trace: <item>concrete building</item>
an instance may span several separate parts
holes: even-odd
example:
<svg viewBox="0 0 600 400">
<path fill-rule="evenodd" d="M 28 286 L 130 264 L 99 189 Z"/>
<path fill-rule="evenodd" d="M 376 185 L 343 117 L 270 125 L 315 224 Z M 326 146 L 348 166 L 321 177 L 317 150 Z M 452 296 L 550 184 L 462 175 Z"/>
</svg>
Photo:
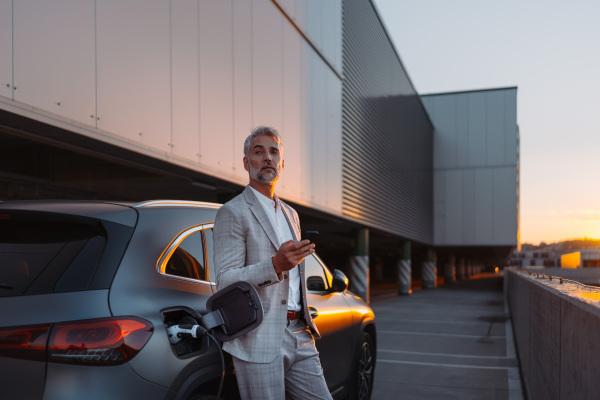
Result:
<svg viewBox="0 0 600 400">
<path fill-rule="evenodd" d="M 132 0 L 117 2 L 28 0 L 0 3 L 0 191 L 0 199 L 66 198 L 140 200 L 155 198 L 174 198 L 224 202 L 241 191 L 248 178 L 242 167 L 242 142 L 253 126 L 264 124 L 276 127 L 284 134 L 286 171 L 278 186 L 278 194 L 299 209 L 304 228 L 321 231 L 320 255 L 332 266 L 346 269 L 361 296 L 368 297 L 370 267 L 382 280 L 397 279 L 402 275 L 418 276 L 435 286 L 436 262 L 460 265 L 468 272 L 481 265 L 502 262 L 518 241 L 518 141 L 515 88 L 461 94 L 419 97 L 370 0 L 293 1 L 271 0 L 198 1 Z M 455 128 L 447 128 L 453 114 L 456 119 Z"/>
<path fill-rule="evenodd" d="M 423 95 L 422 100 L 434 125 L 434 244 L 438 253 L 451 260 L 457 255 L 492 264 L 499 254 L 507 254 L 518 245 L 519 225 L 519 134 L 516 122 L 517 102 L 517 87 Z"/>
<path fill-rule="evenodd" d="M 507 262 L 508 265 L 516 267 L 556 267 L 561 265 L 561 256 L 565 253 L 564 249 L 563 251 L 551 248 L 546 249 L 532 250 L 516 252 L 511 254 Z"/>
</svg>

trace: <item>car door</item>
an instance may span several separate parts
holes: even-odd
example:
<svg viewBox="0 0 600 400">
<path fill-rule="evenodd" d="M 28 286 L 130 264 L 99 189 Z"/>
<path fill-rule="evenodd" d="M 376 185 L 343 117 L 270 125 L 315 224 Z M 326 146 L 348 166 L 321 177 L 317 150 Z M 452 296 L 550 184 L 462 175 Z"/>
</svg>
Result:
<svg viewBox="0 0 600 400">
<path fill-rule="evenodd" d="M 352 359 L 357 328 L 353 326 L 352 311 L 345 300 L 346 293 L 330 292 L 331 282 L 331 275 L 320 259 L 314 254 L 305 258 L 305 266 L 307 286 L 307 296 L 308 306 L 321 336 L 316 342 L 317 349 L 319 350 L 321 363 L 324 370 L 324 375 L 330 390 L 334 391 L 347 380 L 352 364 Z"/>
<path fill-rule="evenodd" d="M 199 341 L 197 347 L 193 346 L 180 353 L 169 342 L 165 325 L 173 325 L 193 313 L 200 314 L 206 313 L 206 302 L 213 293 L 213 286 L 206 277 L 206 253 L 203 247 L 203 231 L 209 228 L 207 224 L 189 225 L 190 221 L 201 222 L 202 215 L 196 215 L 185 209 L 140 210 L 140 221 L 113 282 L 110 295 L 110 305 L 114 315 L 131 315 L 140 317 L 151 322 L 154 327 L 154 332 L 144 348 L 129 364 L 143 378 L 163 386 L 170 387 L 176 382 L 186 378 L 190 371 L 199 369 L 217 354 L 213 346 L 209 346 L 207 340 Z"/>
</svg>

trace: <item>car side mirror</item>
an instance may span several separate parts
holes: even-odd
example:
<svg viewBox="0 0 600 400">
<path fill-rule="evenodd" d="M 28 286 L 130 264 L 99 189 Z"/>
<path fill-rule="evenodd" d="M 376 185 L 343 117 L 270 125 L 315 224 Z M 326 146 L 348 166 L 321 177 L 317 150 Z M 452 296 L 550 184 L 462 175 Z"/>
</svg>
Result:
<svg viewBox="0 0 600 400">
<path fill-rule="evenodd" d="M 348 287 L 348 283 L 349 283 L 348 279 L 345 274 L 341 271 L 337 269 L 333 271 L 332 287 L 332 291 L 337 292 L 344 292 Z"/>
</svg>

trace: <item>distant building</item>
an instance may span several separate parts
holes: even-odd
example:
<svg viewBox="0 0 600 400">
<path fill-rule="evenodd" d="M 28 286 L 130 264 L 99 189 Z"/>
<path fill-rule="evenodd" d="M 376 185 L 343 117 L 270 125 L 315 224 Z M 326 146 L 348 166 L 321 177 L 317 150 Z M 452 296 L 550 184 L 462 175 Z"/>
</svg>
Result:
<svg viewBox="0 0 600 400">
<path fill-rule="evenodd" d="M 564 252 L 559 251 L 552 248 L 547 249 L 539 249 L 514 252 L 509 256 L 508 265 L 518 267 L 538 266 L 543 267 L 553 267 L 560 266 L 561 257 Z"/>
<path fill-rule="evenodd" d="M 564 268 L 581 268 L 600 267 L 600 250 L 582 250 L 582 251 L 565 254 L 561 255 L 561 266 Z"/>
</svg>

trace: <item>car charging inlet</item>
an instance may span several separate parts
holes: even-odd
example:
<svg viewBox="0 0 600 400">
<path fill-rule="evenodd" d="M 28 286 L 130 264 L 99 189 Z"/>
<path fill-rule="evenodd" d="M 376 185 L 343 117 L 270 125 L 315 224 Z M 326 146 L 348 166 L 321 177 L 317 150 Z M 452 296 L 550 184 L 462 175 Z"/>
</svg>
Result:
<svg viewBox="0 0 600 400">
<path fill-rule="evenodd" d="M 251 331 L 260 325 L 263 319 L 263 312 L 261 300 L 253 285 L 245 281 L 240 281 L 218 291 L 207 300 L 207 314 L 200 317 L 196 324 L 190 323 L 193 318 L 185 318 L 177 324 L 167 327 L 169 341 L 172 345 L 176 345 L 183 340 L 192 340 L 207 337 L 214 342 L 219 350 L 220 355 L 222 372 L 217 397 L 220 398 L 225 374 L 225 365 L 223 351 L 218 341 L 224 342 L 233 340 Z"/>
</svg>

